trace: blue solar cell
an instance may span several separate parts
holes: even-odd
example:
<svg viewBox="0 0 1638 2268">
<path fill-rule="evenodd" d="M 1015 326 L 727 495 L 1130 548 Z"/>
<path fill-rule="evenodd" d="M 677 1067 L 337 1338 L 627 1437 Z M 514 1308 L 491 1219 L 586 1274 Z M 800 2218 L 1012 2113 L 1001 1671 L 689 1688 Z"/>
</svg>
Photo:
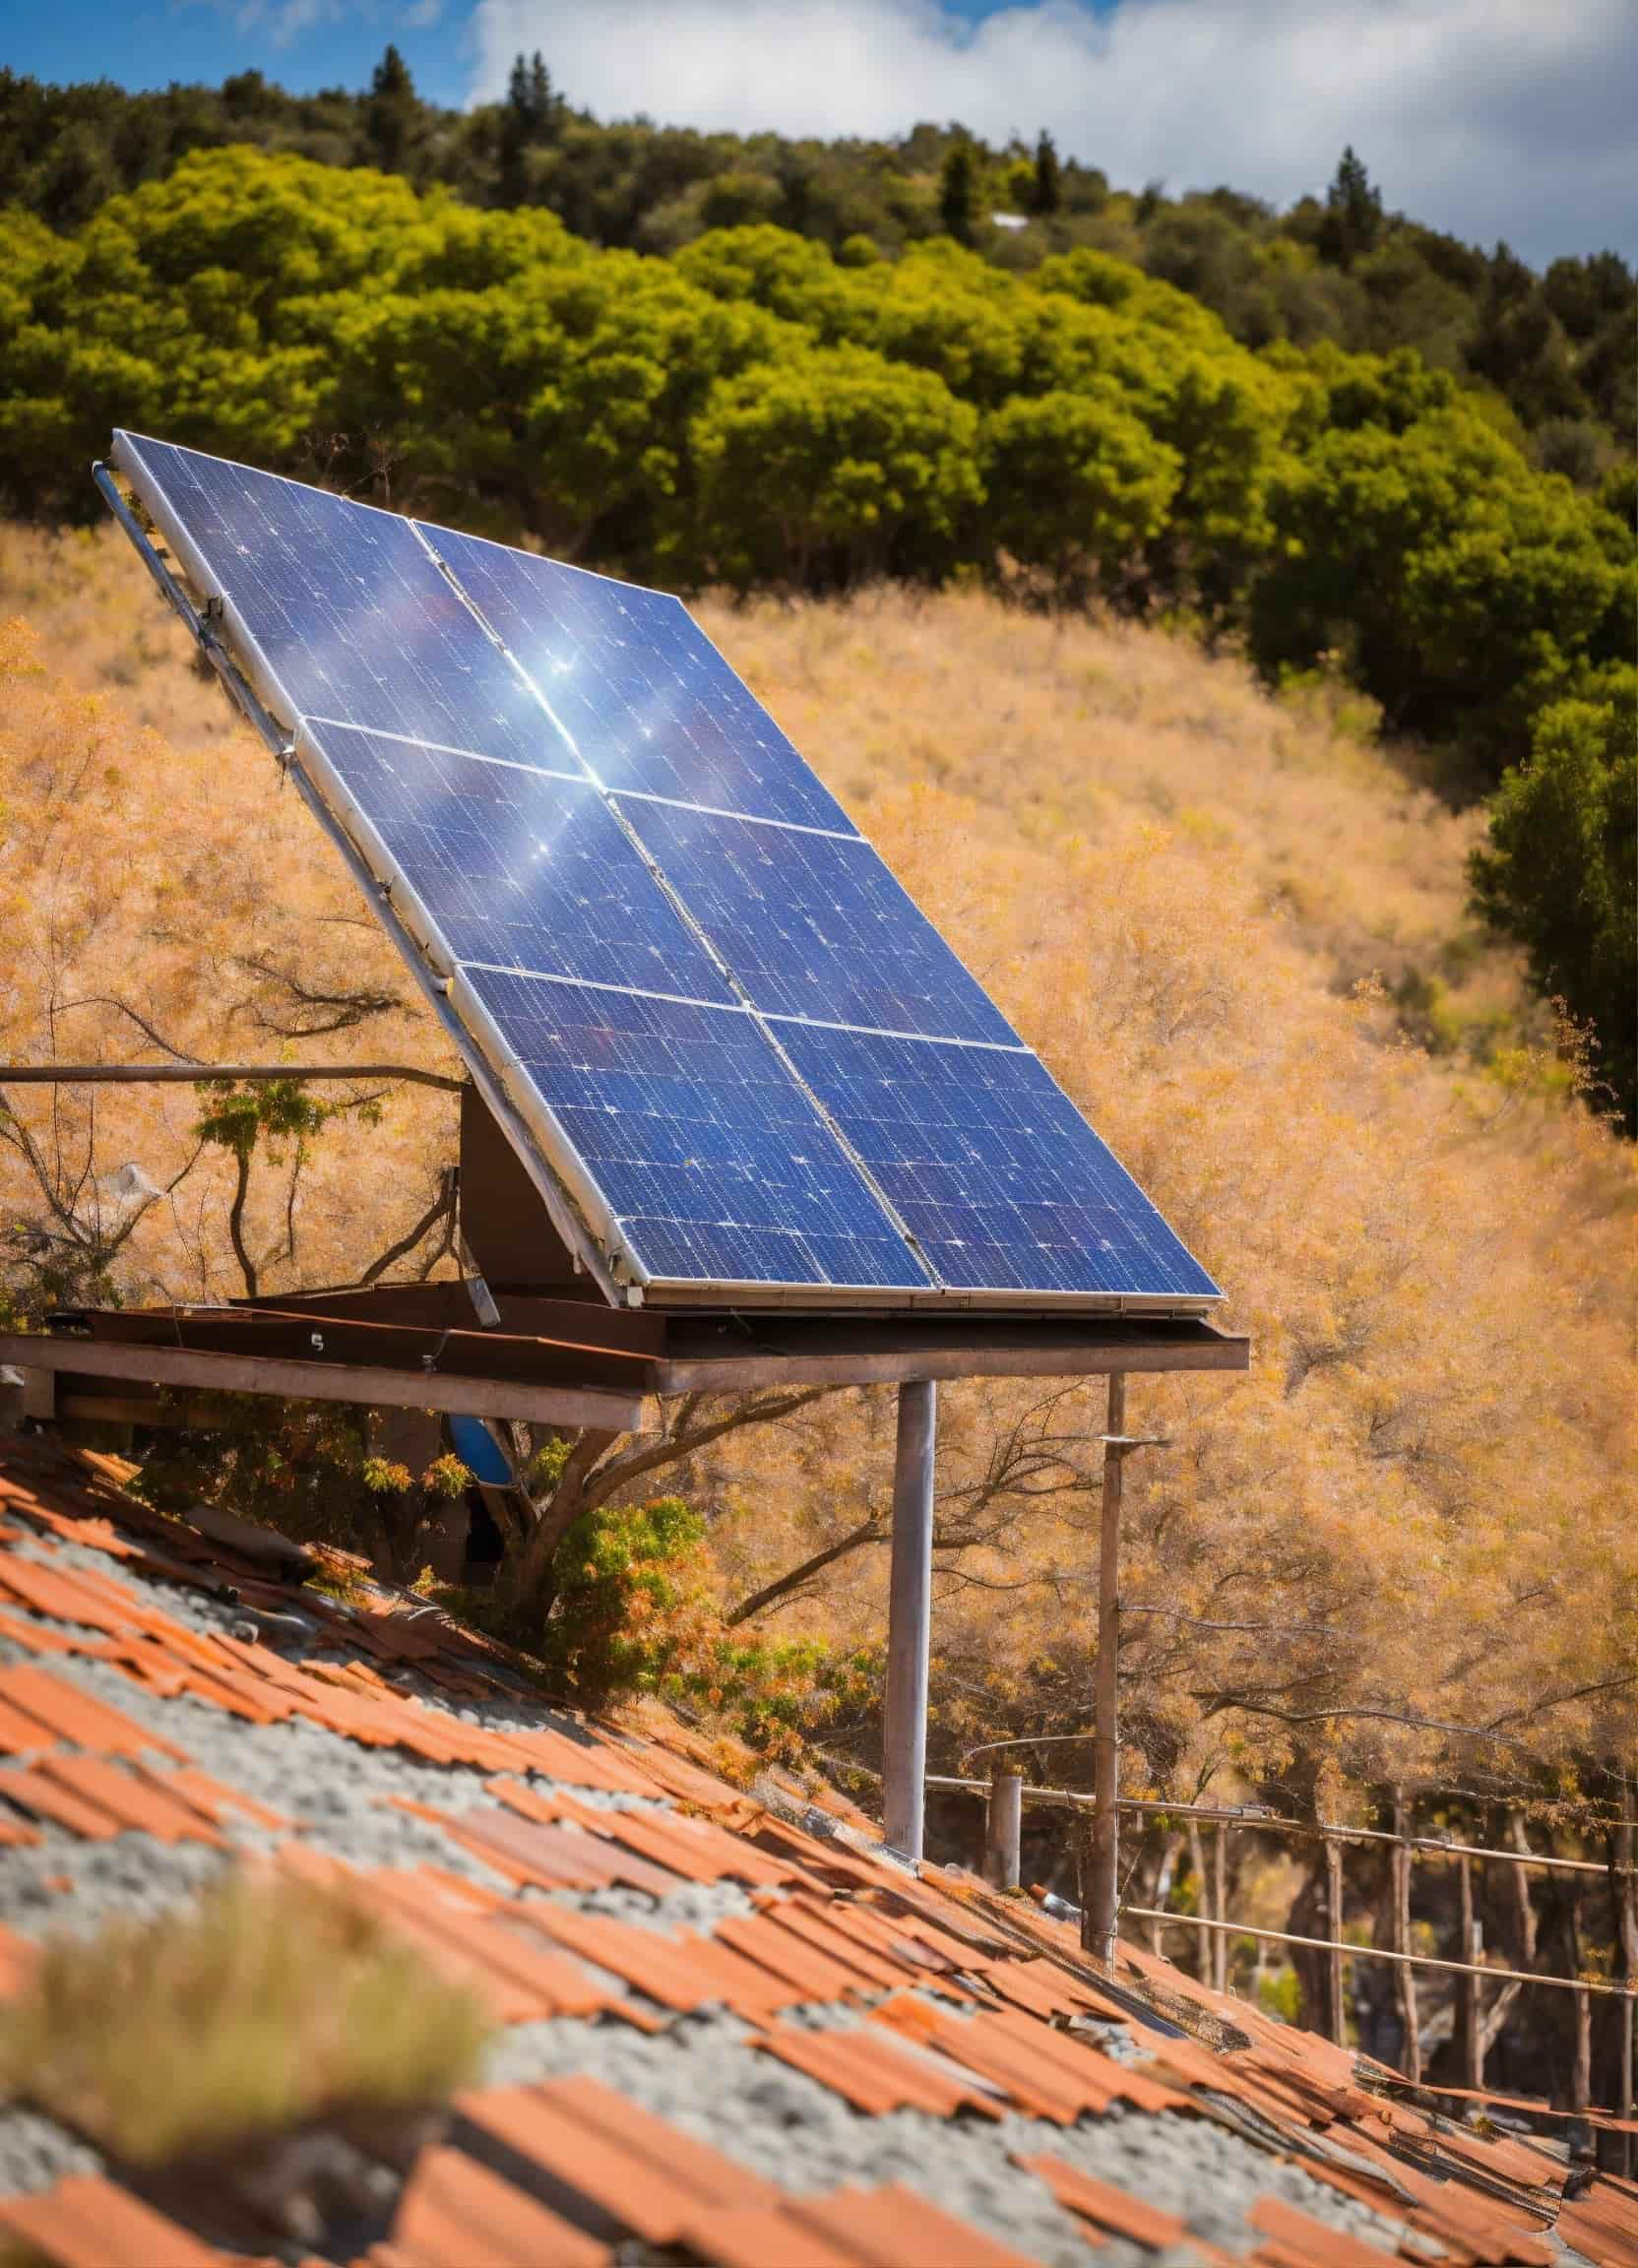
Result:
<svg viewBox="0 0 1638 2268">
<path fill-rule="evenodd" d="M 757 1010 L 772 1016 L 808 1018 L 949 1038 L 1017 1043 L 1010 1026 L 863 838 L 840 839 L 632 798 L 616 798 L 627 819 Z"/>
<path fill-rule="evenodd" d="M 328 724 L 306 728 L 410 883 L 456 959 L 728 1003 L 734 997 L 709 956 L 683 923 L 597 788 L 587 781 L 554 778 L 505 763 Z"/>
<path fill-rule="evenodd" d="M 230 600 L 226 634 L 255 641 L 239 658 L 283 703 L 321 796 L 350 822 L 373 871 L 409 884 L 461 974 L 454 994 L 479 1059 L 500 1040 L 533 1081 L 557 1132 L 549 1163 L 583 1190 L 591 1181 L 657 1284 L 975 1292 L 1209 1299 L 1217 1290 L 676 600 L 167 445 L 121 435 L 118 460 L 196 574 Z"/>
<path fill-rule="evenodd" d="M 930 1282 L 750 1014 L 472 970 L 467 979 L 606 1198 L 627 1239 L 652 1275 L 673 1280 L 928 1290 Z"/>
<path fill-rule="evenodd" d="M 219 459 L 140 437 L 122 436 L 121 459 L 130 462 L 152 511 L 161 498 L 181 523 L 216 586 L 231 602 L 295 715 L 282 719 L 324 718 L 552 768 L 577 769 L 540 704 L 441 574 L 407 519 Z"/>
<path fill-rule="evenodd" d="M 1033 1053 L 784 1024 L 781 1042 L 916 1239 L 920 1254 L 945 1284 L 956 1289 L 1191 1297 L 1214 1297 L 1217 1289 Z"/>
<path fill-rule="evenodd" d="M 421 531 L 488 623 L 535 682 L 597 778 L 606 786 L 732 811 L 853 833 L 846 814 L 677 599 L 428 524 Z"/>
</svg>

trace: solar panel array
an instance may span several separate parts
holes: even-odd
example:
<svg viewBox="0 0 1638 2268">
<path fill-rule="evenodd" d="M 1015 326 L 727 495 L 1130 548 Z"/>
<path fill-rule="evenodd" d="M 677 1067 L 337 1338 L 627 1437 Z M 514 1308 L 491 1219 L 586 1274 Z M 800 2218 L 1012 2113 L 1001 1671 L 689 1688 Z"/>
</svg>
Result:
<svg viewBox="0 0 1638 2268">
<path fill-rule="evenodd" d="M 263 700 L 292 728 L 299 763 L 418 943 L 444 975 L 472 1050 L 502 1077 L 553 1174 L 578 1194 L 592 1233 L 628 1283 L 751 1298 L 810 1290 L 816 1306 L 848 1293 L 1009 1302 L 1209 1301 L 1216 1288 L 677 599 L 144 437 L 117 435 L 114 460 L 207 597 L 221 599 L 225 640 Z"/>
</svg>

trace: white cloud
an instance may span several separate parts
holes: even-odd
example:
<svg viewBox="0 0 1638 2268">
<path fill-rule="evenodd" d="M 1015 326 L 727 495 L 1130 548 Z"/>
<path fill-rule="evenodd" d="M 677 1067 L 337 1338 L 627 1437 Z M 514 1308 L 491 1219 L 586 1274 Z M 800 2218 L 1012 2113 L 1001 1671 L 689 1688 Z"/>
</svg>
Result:
<svg viewBox="0 0 1638 2268">
<path fill-rule="evenodd" d="M 973 22 L 934 0 L 478 0 L 473 19 L 473 100 L 498 95 L 516 53 L 540 48 L 564 94 L 605 119 L 645 112 L 671 123 L 819 136 L 896 136 L 919 119 L 960 120 L 993 140 L 1049 127 L 1063 152 L 1102 167 L 1118 187 L 1163 177 L 1172 189 L 1226 183 L 1280 203 L 1325 185 L 1345 142 L 1355 144 L 1393 207 L 1485 244 L 1502 236 L 1531 258 L 1637 244 L 1631 123 L 1638 110 L 1638 14 L 1631 0 L 1120 0 L 1099 9 L 1083 0 L 1028 0 Z"/>
</svg>

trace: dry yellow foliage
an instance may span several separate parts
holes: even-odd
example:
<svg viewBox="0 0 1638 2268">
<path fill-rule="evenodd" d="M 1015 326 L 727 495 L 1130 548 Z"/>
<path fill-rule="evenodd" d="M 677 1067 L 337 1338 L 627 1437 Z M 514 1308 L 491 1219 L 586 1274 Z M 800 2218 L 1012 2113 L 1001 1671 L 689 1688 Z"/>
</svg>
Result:
<svg viewBox="0 0 1638 2268">
<path fill-rule="evenodd" d="M 1638 1670 L 1630 1152 L 1577 1102 L 1527 1010 L 1513 960 L 1467 933 L 1462 860 L 1475 829 L 1336 722 L 1272 703 L 1240 667 L 1159 632 L 1023 615 L 984 596 L 880 593 L 839 605 L 701 607 L 702 617 L 926 909 L 1230 1295 L 1227 1321 L 1255 1339 L 1250 1377 L 1134 1380 L 1131 1420 L 1170 1439 L 1128 1472 L 1123 1668 L 1132 1786 L 1271 1785 L 1306 1801 L 1353 1784 L 1457 1773 L 1468 1788 L 1515 1789 L 1633 1758 Z M 118 540 L 11 534 L 0 550 L 0 606 L 33 622 L 7 630 L 0 744 L 0 1053 L 153 1056 L 118 997 L 176 1047 L 205 1056 L 316 1050 L 268 1028 L 314 1022 L 297 994 L 390 994 L 400 1005 L 321 1044 L 446 1067 L 444 1049 L 364 907 L 259 745 L 232 724 Z M 943 1394 L 935 1746 L 1087 1722 L 1101 1392 L 967 1385 Z M 780 1627 L 859 1643 L 881 1632 L 891 1402 L 851 1393 L 720 1445 L 668 1480 L 708 1513 L 726 1603 L 748 1600 L 849 1534 L 859 1545 L 779 1600 Z M 269 1283 L 346 1281 L 424 1208 L 454 1140 L 444 1100 L 400 1089 L 376 1131 L 329 1128 L 300 1177 L 293 1260 L 270 1260 Z M 129 1162 L 158 1187 L 187 1163 L 196 1104 L 182 1088 L 61 1101 L 13 1092 L 16 1114 L 100 1189 Z M 131 1293 L 237 1292 L 223 1222 L 231 1172 L 209 1159 L 142 1218 L 117 1265 Z M 1491 1062 L 1413 1045 L 1374 974 L 1443 977 L 1445 1029 L 1497 1035 Z M 287 1172 L 267 1167 L 252 1190 L 253 1242 L 275 1256 L 286 1239 Z M 15 1154 L 0 1148 L 0 1195 L 9 1218 L 41 1210 Z"/>
</svg>

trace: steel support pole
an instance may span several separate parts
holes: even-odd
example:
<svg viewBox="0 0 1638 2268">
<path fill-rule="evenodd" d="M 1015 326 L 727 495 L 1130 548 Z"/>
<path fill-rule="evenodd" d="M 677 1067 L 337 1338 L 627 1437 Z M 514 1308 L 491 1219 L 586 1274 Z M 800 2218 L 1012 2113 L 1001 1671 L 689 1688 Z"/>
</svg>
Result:
<svg viewBox="0 0 1638 2268">
<path fill-rule="evenodd" d="M 1082 1937 L 1083 1947 L 1109 1971 L 1115 1966 L 1118 1908 L 1118 1823 L 1119 1764 L 1118 1682 L 1119 1618 L 1118 1590 L 1120 1515 L 1124 1451 L 1115 1445 L 1125 1432 L 1125 1376 L 1112 1370 L 1108 1375 L 1106 1433 L 1102 1471 L 1098 1635 L 1095 1687 L 1094 1799 L 1083 1901 Z"/>
<path fill-rule="evenodd" d="M 985 1877 L 994 1888 L 1012 1891 L 1020 1887 L 1023 1774 L 997 1765 L 993 1771 L 986 1814 Z"/>
<path fill-rule="evenodd" d="M 1326 1904 L 1329 1935 L 1334 1944 L 1327 1963 L 1326 1987 L 1327 2018 L 1330 2038 L 1337 2046 L 1346 2046 L 1347 2040 L 1344 1981 L 1344 1956 L 1340 1948 L 1343 1932 L 1343 1847 L 1333 1839 L 1327 1837 L 1324 1850 L 1326 1873 Z"/>
<path fill-rule="evenodd" d="M 884 1833 L 887 1846 L 915 1862 L 922 1858 L 931 1593 L 936 1386 L 929 1380 L 911 1380 L 900 1385 L 893 1509 L 883 1767 Z"/>
</svg>

